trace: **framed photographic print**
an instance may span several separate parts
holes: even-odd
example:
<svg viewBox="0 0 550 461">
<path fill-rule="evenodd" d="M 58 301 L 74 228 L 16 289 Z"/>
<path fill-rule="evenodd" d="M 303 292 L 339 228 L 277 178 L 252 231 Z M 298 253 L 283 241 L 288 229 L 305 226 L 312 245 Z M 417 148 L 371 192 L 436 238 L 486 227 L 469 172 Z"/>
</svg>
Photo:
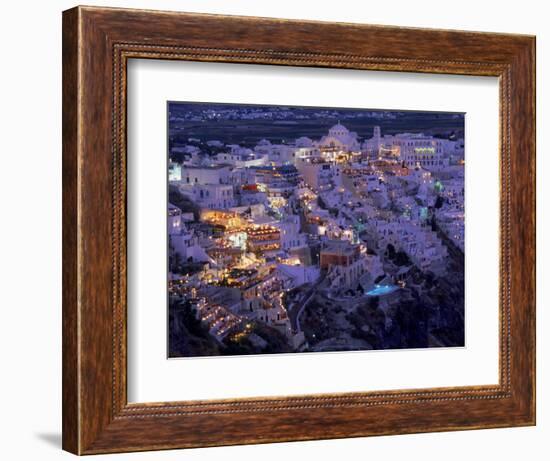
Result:
<svg viewBox="0 0 550 461">
<path fill-rule="evenodd" d="M 63 12 L 63 447 L 70 452 L 85 454 L 533 425 L 535 414 L 535 38 L 527 36 L 87 7 L 79 7 Z"/>
</svg>

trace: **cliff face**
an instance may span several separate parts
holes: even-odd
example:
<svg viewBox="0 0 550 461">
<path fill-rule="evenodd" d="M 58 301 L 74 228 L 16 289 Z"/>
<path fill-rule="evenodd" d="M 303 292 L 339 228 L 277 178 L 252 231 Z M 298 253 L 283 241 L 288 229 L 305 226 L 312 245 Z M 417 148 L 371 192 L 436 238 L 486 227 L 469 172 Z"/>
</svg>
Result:
<svg viewBox="0 0 550 461">
<path fill-rule="evenodd" d="M 413 266 L 408 272 L 405 281 L 405 287 L 388 296 L 373 297 L 355 296 L 331 299 L 321 289 L 306 308 L 301 323 L 307 338 L 310 350 L 327 350 L 327 344 L 335 345 L 333 350 L 425 348 L 430 347 L 461 347 L 465 345 L 464 286 L 464 254 L 454 246 L 449 246 L 449 256 L 445 272 L 438 276 L 430 272 L 425 273 Z M 453 244 L 444 240 L 445 245 Z M 398 259 L 395 253 L 392 259 Z"/>
<path fill-rule="evenodd" d="M 220 355 L 218 344 L 214 339 L 195 317 L 188 304 L 171 301 L 169 308 L 169 357 L 190 357 Z"/>
<path fill-rule="evenodd" d="M 169 357 L 188 357 L 259 354 L 282 353 L 293 352 L 285 336 L 275 329 L 258 322 L 250 322 L 250 328 L 247 335 L 228 335 L 222 342 L 218 342 L 201 322 L 196 319 L 193 311 L 188 303 L 181 303 L 172 299 L 169 308 Z"/>
</svg>

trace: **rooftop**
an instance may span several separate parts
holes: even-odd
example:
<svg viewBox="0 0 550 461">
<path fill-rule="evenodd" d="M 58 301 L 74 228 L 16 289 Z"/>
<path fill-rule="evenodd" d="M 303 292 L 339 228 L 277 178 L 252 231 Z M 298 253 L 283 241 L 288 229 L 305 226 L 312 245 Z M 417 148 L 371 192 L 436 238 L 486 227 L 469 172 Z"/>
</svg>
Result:
<svg viewBox="0 0 550 461">
<path fill-rule="evenodd" d="M 228 168 L 228 165 L 224 164 L 212 164 L 210 165 L 185 165 L 184 168 L 187 169 L 199 169 L 212 170 L 216 170 L 226 168 Z"/>
<path fill-rule="evenodd" d="M 352 255 L 358 251 L 358 245 L 351 244 L 348 240 L 330 240 L 325 244 L 325 247 L 320 251 L 325 254 L 332 253 L 330 254 L 348 255 Z"/>
</svg>

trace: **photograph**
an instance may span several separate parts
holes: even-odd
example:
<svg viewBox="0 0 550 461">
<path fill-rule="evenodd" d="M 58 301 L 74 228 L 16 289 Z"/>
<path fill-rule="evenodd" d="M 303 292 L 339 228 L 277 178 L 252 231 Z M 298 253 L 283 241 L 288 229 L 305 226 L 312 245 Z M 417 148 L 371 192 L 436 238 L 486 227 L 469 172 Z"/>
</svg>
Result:
<svg viewBox="0 0 550 461">
<path fill-rule="evenodd" d="M 465 113 L 201 102 L 169 101 L 167 105 L 167 152 L 159 154 L 159 162 L 167 160 L 167 242 L 168 358 L 272 354 L 465 347 L 464 249 L 465 245 Z"/>
</svg>

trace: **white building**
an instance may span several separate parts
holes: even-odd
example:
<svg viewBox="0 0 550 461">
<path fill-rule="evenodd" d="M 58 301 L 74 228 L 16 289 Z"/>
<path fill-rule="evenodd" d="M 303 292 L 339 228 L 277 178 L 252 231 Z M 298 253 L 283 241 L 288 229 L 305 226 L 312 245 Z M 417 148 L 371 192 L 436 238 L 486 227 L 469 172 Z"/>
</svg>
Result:
<svg viewBox="0 0 550 461">
<path fill-rule="evenodd" d="M 277 277 L 283 278 L 285 281 L 285 286 L 289 288 L 294 288 L 307 283 L 314 283 L 320 276 L 320 269 L 316 266 L 295 265 L 281 264 L 277 264 Z"/>
<path fill-rule="evenodd" d="M 254 151 L 257 157 L 267 157 L 267 164 L 271 164 L 279 166 L 291 164 L 294 162 L 295 154 L 295 146 L 284 144 L 272 144 L 270 141 L 263 139 L 255 146 Z"/>
<path fill-rule="evenodd" d="M 408 167 L 420 166 L 429 170 L 439 170 L 449 165 L 449 161 L 448 157 L 444 156 L 443 144 L 443 140 L 420 134 L 408 134 L 406 133 L 393 136 L 391 142 L 392 146 L 398 148 L 398 157 Z"/>
<path fill-rule="evenodd" d="M 182 168 L 181 175 L 181 184 L 194 185 L 221 184 L 229 184 L 230 169 L 228 166 L 222 165 L 212 165 L 206 166 L 202 165 L 198 166 L 186 165 Z"/>
<path fill-rule="evenodd" d="M 237 205 L 233 191 L 233 186 L 221 184 L 198 184 L 194 185 L 180 184 L 179 188 L 180 192 L 203 208 L 216 209 L 224 210 L 233 207 Z"/>
<path fill-rule="evenodd" d="M 256 178 L 255 173 L 253 169 L 245 168 L 232 168 L 229 173 L 228 178 L 228 183 L 233 185 L 237 188 L 241 188 L 243 185 L 252 184 L 256 184 Z"/>
<path fill-rule="evenodd" d="M 375 127 L 373 133 L 373 137 L 365 142 L 362 148 L 372 157 L 385 158 L 389 158 L 401 161 L 405 166 L 410 167 L 420 166 L 429 170 L 436 171 L 440 170 L 448 166 L 452 154 L 460 153 L 460 148 L 456 149 L 456 142 L 437 138 L 419 133 L 404 133 L 393 135 L 387 135 L 381 136 L 380 127 Z"/>
<path fill-rule="evenodd" d="M 448 253 L 446 248 L 436 234 L 429 227 L 423 226 L 412 220 L 402 217 L 394 220 L 376 219 L 371 220 L 369 224 L 374 227 L 378 235 L 379 249 L 384 250 L 390 244 L 398 251 L 404 251 L 410 258 L 414 264 L 418 266 L 421 270 L 443 270 L 445 265 L 445 259 Z"/>
<path fill-rule="evenodd" d="M 280 229 L 281 248 L 285 250 L 289 250 L 293 248 L 297 248 L 305 246 L 307 242 L 307 238 L 306 234 L 300 232 L 300 219 L 298 215 L 287 215 L 283 220 L 276 223 L 275 226 Z"/>
<path fill-rule="evenodd" d="M 181 210 L 169 202 L 168 207 L 168 231 L 169 243 L 174 252 L 184 261 L 190 260 L 201 262 L 213 262 L 208 256 L 200 244 L 199 239 L 193 231 L 188 229 L 183 220 Z"/>
<path fill-rule="evenodd" d="M 261 166 L 267 164 L 267 155 L 260 156 L 256 155 L 248 149 L 246 150 L 250 152 L 228 153 L 218 153 L 215 157 L 214 162 L 217 164 L 224 164 L 233 166 L 239 168 L 247 168 L 255 166 Z"/>
<path fill-rule="evenodd" d="M 312 160 L 322 160 L 321 152 L 319 147 L 313 146 L 303 146 L 301 147 L 296 147 L 294 151 L 293 158 L 293 163 L 296 165 L 299 161 L 303 159 Z"/>
<path fill-rule="evenodd" d="M 342 184 L 342 173 L 340 165 L 331 162 L 317 161 L 312 161 L 305 159 L 297 160 L 296 167 L 302 176 L 305 183 L 314 191 L 325 191 Z"/>
</svg>

